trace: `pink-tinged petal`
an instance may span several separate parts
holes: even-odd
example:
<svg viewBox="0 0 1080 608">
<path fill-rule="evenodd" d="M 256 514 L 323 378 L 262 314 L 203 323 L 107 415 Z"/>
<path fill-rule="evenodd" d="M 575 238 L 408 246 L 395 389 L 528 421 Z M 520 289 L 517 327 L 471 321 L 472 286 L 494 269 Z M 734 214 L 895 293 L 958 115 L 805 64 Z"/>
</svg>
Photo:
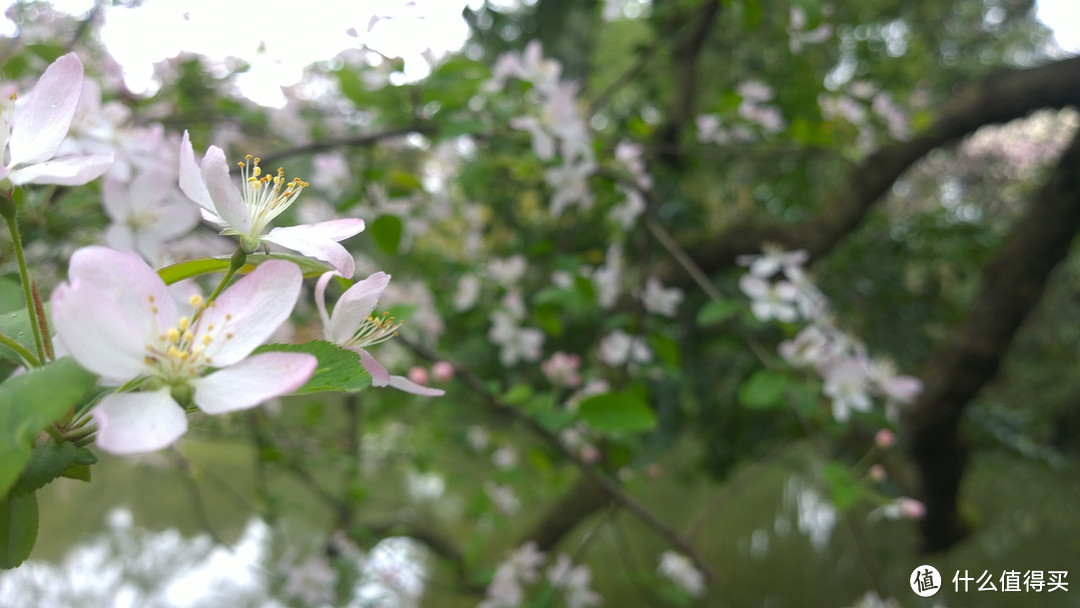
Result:
<svg viewBox="0 0 1080 608">
<path fill-rule="evenodd" d="M 364 230 L 365 225 L 363 220 L 356 218 L 350 218 L 297 226 L 273 228 L 262 240 L 294 250 L 302 254 L 328 263 L 346 278 L 352 278 L 355 272 L 355 262 L 351 254 L 337 242 L 355 235 Z"/>
<path fill-rule="evenodd" d="M 374 310 L 391 277 L 383 272 L 376 272 L 348 289 L 335 304 L 328 328 L 329 339 L 336 344 L 343 345 L 349 341 Z"/>
<path fill-rule="evenodd" d="M 215 146 L 210 146 L 202 162 L 202 178 L 210 195 L 217 214 L 230 226 L 242 234 L 247 234 L 251 229 L 251 213 L 240 191 L 230 178 L 228 165 L 223 151 Z"/>
<path fill-rule="evenodd" d="M 73 52 L 60 57 L 47 68 L 24 104 L 16 110 L 9 142 L 10 166 L 35 164 L 52 158 L 66 136 L 82 93 L 84 75 L 82 63 Z"/>
<path fill-rule="evenodd" d="M 218 414 L 254 407 L 270 399 L 292 392 L 304 385 L 317 368 L 318 360 L 312 354 L 300 353 L 267 352 L 249 357 L 231 366 L 190 382 L 195 391 L 193 400 L 205 413 Z"/>
<path fill-rule="evenodd" d="M 358 352 L 362 365 L 372 378 L 372 386 L 379 387 L 384 387 L 389 386 L 391 379 L 389 372 L 370 355 L 366 350 L 359 348 L 351 349 Z"/>
<path fill-rule="evenodd" d="M 105 210 L 110 219 L 115 222 L 124 222 L 131 213 L 133 207 L 128 187 L 122 181 L 117 178 L 106 178 L 102 185 L 102 203 Z M 122 249 L 128 249 L 126 246 Z"/>
<path fill-rule="evenodd" d="M 199 222 L 200 217 L 194 208 L 189 205 L 171 203 L 163 204 L 152 210 L 156 216 L 152 224 L 146 228 L 146 237 L 155 238 L 160 241 L 168 241 L 184 235 L 191 231 Z"/>
<path fill-rule="evenodd" d="M 750 275 L 743 275 L 739 281 L 739 287 L 747 296 L 755 300 L 763 298 L 769 291 L 769 287 L 768 282 L 758 277 Z"/>
<path fill-rule="evenodd" d="M 122 316 L 145 336 L 153 336 L 176 324 L 179 318 L 175 302 L 159 275 L 134 253 L 96 246 L 80 248 L 72 255 L 69 265 L 69 276 L 72 282 L 80 281 L 90 283 L 117 303 L 122 310 Z"/>
<path fill-rule="evenodd" d="M 172 398 L 167 387 L 152 392 L 116 393 L 105 397 L 93 411 L 92 416 L 99 428 L 96 439 L 97 447 L 115 454 L 133 454 L 157 450 L 173 444 L 187 429 L 187 419 L 184 411 Z"/>
<path fill-rule="evenodd" d="M 87 370 L 115 379 L 130 380 L 142 374 L 145 369 L 146 334 L 126 318 L 120 305 L 108 295 L 89 282 L 79 281 L 72 284 L 62 284 L 55 289 L 51 299 L 51 309 L 53 324 L 59 337 L 73 357 Z"/>
<path fill-rule="evenodd" d="M 112 153 L 88 156 L 70 156 L 18 168 L 10 173 L 9 178 L 14 185 L 35 184 L 50 184 L 72 186 L 84 185 L 105 173 L 114 162 L 114 157 Z"/>
<path fill-rule="evenodd" d="M 337 275 L 336 271 L 329 271 L 322 274 L 316 283 L 315 292 L 315 301 L 322 323 L 324 331 L 324 335 L 329 341 L 334 341 L 330 334 L 330 318 L 327 312 L 325 301 L 325 291 L 329 281 L 333 276 Z"/>
<path fill-rule="evenodd" d="M 203 180 L 202 174 L 195 160 L 193 148 L 189 138 L 189 133 L 185 131 L 182 139 L 179 157 L 179 186 L 182 192 L 190 199 L 200 205 L 203 209 L 216 215 L 216 208 L 208 190 Z"/>
<path fill-rule="evenodd" d="M 423 396 L 441 396 L 445 394 L 444 390 L 424 386 L 413 382 L 402 376 L 391 376 L 389 384 L 390 387 L 406 392 Z"/>
<path fill-rule="evenodd" d="M 289 317 L 299 296 L 302 282 L 302 273 L 296 265 L 282 260 L 268 260 L 251 273 L 226 289 L 204 313 L 200 319 L 196 333 L 210 335 L 212 339 L 205 351 L 213 366 L 225 366 L 237 363 L 263 342 Z"/>
</svg>

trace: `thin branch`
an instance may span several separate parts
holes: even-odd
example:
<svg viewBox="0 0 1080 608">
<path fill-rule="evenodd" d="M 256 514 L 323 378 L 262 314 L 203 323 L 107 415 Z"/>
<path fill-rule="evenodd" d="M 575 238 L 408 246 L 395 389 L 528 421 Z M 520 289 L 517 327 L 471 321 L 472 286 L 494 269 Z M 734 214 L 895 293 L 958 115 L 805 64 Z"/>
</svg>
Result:
<svg viewBox="0 0 1080 608">
<path fill-rule="evenodd" d="M 384 140 L 400 137 L 413 133 L 424 135 L 431 135 L 437 133 L 437 127 L 432 124 L 414 124 L 408 126 L 391 128 L 376 132 L 355 136 L 317 141 L 262 156 L 260 160 L 265 166 L 270 166 L 286 158 L 308 154 L 343 148 L 372 146 Z"/>
<path fill-rule="evenodd" d="M 715 575 L 693 546 L 639 502 L 624 492 L 618 484 L 598 469 L 585 461 L 561 441 L 558 436 L 545 428 L 535 420 L 519 409 L 504 403 L 488 391 L 482 380 L 464 365 L 452 362 L 458 378 L 481 397 L 490 409 L 500 414 L 509 416 L 535 435 L 545 441 L 564 458 L 578 468 L 586 478 L 600 488 L 613 500 L 630 512 L 644 524 L 693 561 L 696 568 L 702 572 L 707 580 L 715 580 Z M 423 346 L 398 338 L 403 343 L 410 347 L 419 355 L 429 360 L 445 360 Z"/>
</svg>

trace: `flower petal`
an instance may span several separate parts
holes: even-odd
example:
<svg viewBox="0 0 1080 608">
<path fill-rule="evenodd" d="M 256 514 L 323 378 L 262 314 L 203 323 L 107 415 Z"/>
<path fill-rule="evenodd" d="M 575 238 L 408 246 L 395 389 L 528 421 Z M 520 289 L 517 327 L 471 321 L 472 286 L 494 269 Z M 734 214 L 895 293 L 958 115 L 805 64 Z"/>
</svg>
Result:
<svg viewBox="0 0 1080 608">
<path fill-rule="evenodd" d="M 230 226 L 242 234 L 248 234 L 251 229 L 251 212 L 240 191 L 230 178 L 228 165 L 223 151 L 216 146 L 210 146 L 203 159 L 201 168 L 202 178 L 213 202 L 216 213 Z"/>
<path fill-rule="evenodd" d="M 289 393 L 304 385 L 317 368 L 318 360 L 312 355 L 304 353 L 267 352 L 249 357 L 231 366 L 190 382 L 195 391 L 193 400 L 205 413 L 216 414 L 251 408 L 269 399 Z"/>
<path fill-rule="evenodd" d="M 185 195 L 204 209 L 216 215 L 217 213 L 214 203 L 204 182 L 198 165 L 195 160 L 192 144 L 190 142 L 188 131 L 185 131 L 182 139 L 179 157 L 179 186 Z"/>
<path fill-rule="evenodd" d="M 17 108 L 9 142 L 10 166 L 35 164 L 52 158 L 66 136 L 82 93 L 84 74 L 82 63 L 74 53 L 69 53 L 58 58 L 45 71 L 23 106 Z M 30 183 L 29 181 L 17 182 L 13 183 Z"/>
<path fill-rule="evenodd" d="M 116 302 L 123 311 L 122 316 L 145 336 L 153 336 L 176 323 L 179 318 L 175 302 L 159 275 L 134 253 L 96 246 L 80 248 L 72 255 L 69 265 L 69 276 L 72 282 L 84 281 L 93 285 Z"/>
<path fill-rule="evenodd" d="M 123 381 L 132 379 L 144 373 L 145 341 L 146 334 L 130 322 L 117 302 L 96 286 L 86 281 L 77 281 L 72 284 L 62 284 L 55 289 L 51 299 L 52 320 L 59 340 L 68 352 L 84 367 L 92 372 Z"/>
<path fill-rule="evenodd" d="M 390 373 L 369 354 L 365 349 L 359 348 L 353 348 L 359 355 L 362 365 L 372 378 L 372 386 L 377 387 L 384 387 L 389 386 L 391 378 Z"/>
<path fill-rule="evenodd" d="M 10 173 L 9 178 L 14 185 L 33 184 L 51 184 L 71 186 L 83 185 L 99 177 L 109 169 L 114 161 L 113 153 L 87 156 L 70 156 L 29 165 L 16 169 Z"/>
<path fill-rule="evenodd" d="M 389 386 L 397 389 L 406 392 L 423 396 L 441 396 L 445 394 L 444 390 L 424 386 L 413 382 L 402 376 L 391 376 Z"/>
<path fill-rule="evenodd" d="M 329 281 L 333 276 L 337 275 L 337 271 L 327 271 L 321 275 L 316 284 L 315 291 L 315 301 L 324 330 L 324 336 L 331 340 L 329 333 L 330 321 L 325 302 L 325 290 Z"/>
<path fill-rule="evenodd" d="M 153 392 L 117 393 L 105 397 L 93 411 L 92 415 L 99 428 L 96 441 L 99 448 L 115 454 L 131 454 L 156 450 L 172 445 L 187 429 L 187 420 L 184 411 L 172 398 L 167 387 Z"/>
<path fill-rule="evenodd" d="M 352 278 L 355 272 L 355 261 L 345 248 L 337 243 L 364 230 L 365 224 L 362 219 L 348 218 L 298 226 L 273 228 L 262 240 L 297 251 L 302 254 L 328 263 L 346 278 Z"/>
<path fill-rule="evenodd" d="M 264 342 L 289 316 L 299 296 L 303 274 L 295 264 L 281 260 L 269 260 L 225 290 L 203 314 L 199 321 L 197 333 L 212 336 L 213 340 L 207 347 L 205 352 L 215 366 L 225 366 L 234 364 L 250 354 L 252 350 Z"/>
<path fill-rule="evenodd" d="M 383 272 L 376 272 L 348 289 L 339 299 L 335 305 L 331 316 L 329 325 L 326 329 L 331 341 L 339 345 L 344 345 L 353 337 L 362 324 L 371 314 L 390 280 L 391 276 Z"/>
</svg>

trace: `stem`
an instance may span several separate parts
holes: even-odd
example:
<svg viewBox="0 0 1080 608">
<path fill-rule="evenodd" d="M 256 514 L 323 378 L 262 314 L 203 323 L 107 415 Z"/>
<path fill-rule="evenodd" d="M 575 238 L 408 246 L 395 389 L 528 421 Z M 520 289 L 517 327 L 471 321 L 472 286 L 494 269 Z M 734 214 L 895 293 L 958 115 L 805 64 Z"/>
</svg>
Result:
<svg viewBox="0 0 1080 608">
<path fill-rule="evenodd" d="M 6 346 L 16 352 L 23 360 L 27 367 L 36 367 L 41 365 L 41 362 L 27 349 L 21 344 L 0 331 L 0 344 Z"/>
<path fill-rule="evenodd" d="M 31 282 L 31 292 L 34 302 L 34 309 L 38 318 L 38 326 L 41 331 L 45 358 L 50 361 L 55 359 L 54 352 L 47 320 L 40 294 L 37 288 L 36 282 Z"/>
<path fill-rule="evenodd" d="M 0 204 L 0 212 L 6 219 L 11 234 L 13 246 L 17 261 L 29 319 L 35 341 L 38 362 L 44 360 L 45 356 L 41 331 L 31 290 L 31 283 L 26 263 L 21 239 L 16 220 L 16 209 L 14 203 L 9 194 L 4 193 L 0 197 L 7 199 L 4 204 Z"/>
<path fill-rule="evenodd" d="M 216 299 L 224 289 L 228 283 L 238 270 L 244 266 L 247 255 L 242 248 L 238 248 L 231 258 L 229 266 L 224 276 L 219 284 L 206 301 L 207 306 Z"/>
</svg>

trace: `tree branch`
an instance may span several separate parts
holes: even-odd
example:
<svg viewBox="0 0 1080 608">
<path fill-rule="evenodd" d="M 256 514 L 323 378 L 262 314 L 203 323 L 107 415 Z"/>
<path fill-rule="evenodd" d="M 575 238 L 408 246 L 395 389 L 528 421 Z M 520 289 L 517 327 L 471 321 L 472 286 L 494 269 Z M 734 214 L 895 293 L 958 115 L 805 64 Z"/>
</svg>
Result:
<svg viewBox="0 0 1080 608">
<path fill-rule="evenodd" d="M 706 273 L 712 274 L 731 266 L 738 255 L 759 252 L 763 242 L 774 242 L 789 250 L 806 249 L 814 257 L 826 253 L 859 224 L 873 205 L 884 195 L 907 169 L 932 150 L 968 135 L 985 125 L 1009 122 L 1042 108 L 1058 108 L 1080 104 L 1080 56 L 1034 68 L 996 73 L 962 91 L 944 106 L 936 122 L 927 132 L 912 140 L 889 145 L 872 154 L 854 169 L 844 189 L 836 194 L 827 208 L 816 218 L 794 225 L 747 220 L 736 224 L 708 240 L 688 247 L 692 256 Z"/>
<path fill-rule="evenodd" d="M 1080 137 L 1079 133 L 1064 153 L 1051 176 L 983 273 L 981 289 L 966 320 L 932 356 L 923 376 L 925 389 L 905 420 L 911 430 L 910 452 L 918 467 L 927 514 L 922 523 L 924 550 L 938 551 L 947 549 L 965 536 L 968 529 L 957 513 L 957 499 L 967 453 L 958 436 L 958 424 L 964 408 L 986 383 L 993 379 L 1017 329 L 1042 295 L 1049 272 L 1067 255 L 1071 243 L 1080 226 Z M 1080 85 L 1080 79 L 1074 76 L 1071 84 L 1060 83 L 1059 89 Z M 1069 60 L 1071 66 L 1080 66 L 1080 60 Z"/>
<path fill-rule="evenodd" d="M 715 20 L 720 8 L 719 0 L 706 0 L 691 14 L 689 28 L 685 35 L 676 42 L 672 59 L 675 87 L 665 122 L 658 128 L 653 149 L 658 152 L 658 158 L 664 163 L 676 167 L 682 161 L 677 154 L 671 154 L 669 150 L 677 150 L 682 130 L 691 119 L 696 96 L 698 79 L 697 68 L 707 35 Z"/>
</svg>

